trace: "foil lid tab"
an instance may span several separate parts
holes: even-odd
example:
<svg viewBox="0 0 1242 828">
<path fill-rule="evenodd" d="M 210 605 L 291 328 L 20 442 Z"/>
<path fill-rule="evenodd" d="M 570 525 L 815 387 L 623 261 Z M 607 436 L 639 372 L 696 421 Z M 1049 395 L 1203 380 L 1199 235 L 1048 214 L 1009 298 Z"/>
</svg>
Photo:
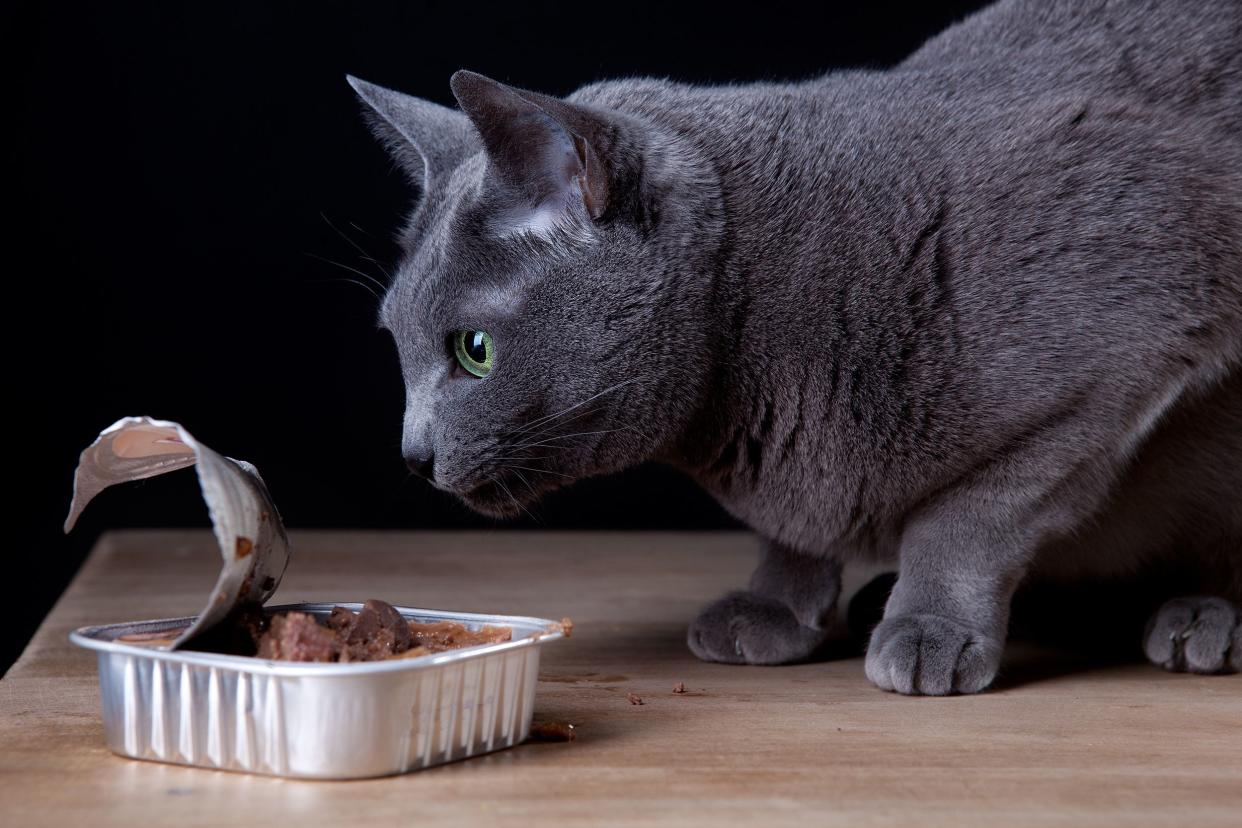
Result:
<svg viewBox="0 0 1242 828">
<path fill-rule="evenodd" d="M 197 441 L 178 423 L 142 417 L 126 417 L 106 429 L 81 454 L 74 480 L 74 495 L 64 529 L 69 532 L 88 503 L 103 490 L 115 484 L 143 479 L 196 465 L 200 487 L 210 515 L 223 561 L 223 568 L 207 604 L 191 626 L 181 633 L 168 648 L 175 650 L 244 606 L 260 606 L 276 591 L 291 554 L 284 526 L 257 469 L 251 464 L 223 456 Z"/>
</svg>

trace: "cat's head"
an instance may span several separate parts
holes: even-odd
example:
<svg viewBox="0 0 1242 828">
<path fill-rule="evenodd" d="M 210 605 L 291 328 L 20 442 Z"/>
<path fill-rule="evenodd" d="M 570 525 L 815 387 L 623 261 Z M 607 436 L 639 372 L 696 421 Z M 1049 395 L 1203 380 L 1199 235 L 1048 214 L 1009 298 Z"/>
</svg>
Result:
<svg viewBox="0 0 1242 828">
<path fill-rule="evenodd" d="M 723 342 L 712 320 L 715 301 L 711 266 L 722 220 L 710 167 L 678 139 L 642 120 L 607 108 L 526 92 L 463 70 L 450 83 L 461 109 L 452 109 L 349 78 L 365 105 L 374 130 L 419 191 L 418 201 L 400 238 L 403 255 L 380 310 L 380 324 L 395 337 L 406 389 L 402 450 L 411 467 L 479 511 L 497 516 L 514 515 L 543 493 L 585 476 L 615 471 L 674 450 L 701 403 Z"/>
</svg>

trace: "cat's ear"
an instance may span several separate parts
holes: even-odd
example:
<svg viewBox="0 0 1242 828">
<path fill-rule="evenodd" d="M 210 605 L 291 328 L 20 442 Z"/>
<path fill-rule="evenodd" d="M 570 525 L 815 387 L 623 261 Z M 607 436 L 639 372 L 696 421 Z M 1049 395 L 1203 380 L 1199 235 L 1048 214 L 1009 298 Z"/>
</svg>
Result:
<svg viewBox="0 0 1242 828">
<path fill-rule="evenodd" d="M 528 206 L 534 213 L 552 213 L 581 204 L 592 219 L 600 218 L 608 205 L 609 181 L 599 153 L 599 143 L 607 128 L 596 114 L 584 108 L 557 98 L 514 88 L 473 72 L 460 70 L 451 77 L 451 88 L 462 109 L 478 129 L 490 162 L 498 174 L 528 200 Z"/>
<path fill-rule="evenodd" d="M 468 118 L 460 111 L 385 88 L 347 75 L 347 81 L 367 108 L 364 113 L 373 132 L 416 186 L 424 188 L 434 179 L 449 172 L 465 158 L 478 151 L 478 140 Z"/>
</svg>

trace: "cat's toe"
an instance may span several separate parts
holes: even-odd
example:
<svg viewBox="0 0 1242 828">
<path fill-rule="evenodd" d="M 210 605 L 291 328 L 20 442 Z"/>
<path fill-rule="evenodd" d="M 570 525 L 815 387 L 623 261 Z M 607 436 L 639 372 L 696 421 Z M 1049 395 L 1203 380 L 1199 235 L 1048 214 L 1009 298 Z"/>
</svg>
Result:
<svg viewBox="0 0 1242 828">
<path fill-rule="evenodd" d="M 1223 598 L 1199 596 L 1173 599 L 1161 606 L 1148 624 L 1144 644 L 1145 654 L 1152 663 L 1174 672 L 1217 673 L 1242 670 L 1242 620 L 1236 607 Z"/>
<path fill-rule="evenodd" d="M 780 664 L 805 660 L 827 637 L 827 631 L 801 626 L 791 610 L 782 603 L 747 592 L 742 591 L 729 594 L 705 608 L 689 627 L 687 639 L 689 647 L 696 656 L 706 661 L 741 664 Z"/>
<path fill-rule="evenodd" d="M 999 665 L 1003 643 L 952 619 L 930 614 L 910 614 L 885 619 L 875 630 L 868 647 L 865 665 L 866 676 L 880 688 L 910 695 L 943 695 L 980 692 L 993 681 Z"/>
</svg>

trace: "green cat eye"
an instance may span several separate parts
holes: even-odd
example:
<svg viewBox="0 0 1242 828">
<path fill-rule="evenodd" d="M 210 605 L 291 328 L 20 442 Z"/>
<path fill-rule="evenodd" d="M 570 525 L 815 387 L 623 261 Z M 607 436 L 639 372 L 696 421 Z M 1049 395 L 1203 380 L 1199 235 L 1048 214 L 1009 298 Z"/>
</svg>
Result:
<svg viewBox="0 0 1242 828">
<path fill-rule="evenodd" d="M 479 378 L 487 376 L 493 366 L 494 356 L 494 348 L 491 336 L 484 331 L 470 330 L 457 330 L 452 336 L 454 355 L 458 362 L 466 371 Z"/>
</svg>

